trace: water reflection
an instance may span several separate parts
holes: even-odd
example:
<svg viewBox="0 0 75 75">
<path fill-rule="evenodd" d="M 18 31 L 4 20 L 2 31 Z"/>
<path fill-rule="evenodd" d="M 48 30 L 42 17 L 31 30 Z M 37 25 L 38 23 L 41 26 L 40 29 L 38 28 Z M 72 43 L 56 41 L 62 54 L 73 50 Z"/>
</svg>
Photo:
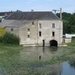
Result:
<svg viewBox="0 0 75 75">
<path fill-rule="evenodd" d="M 44 53 L 45 52 L 45 48 L 44 46 L 42 52 Z"/>
<path fill-rule="evenodd" d="M 1 68 L 0 66 L 0 75 L 4 75 L 8 73 L 6 71 L 5 68 Z"/>
<path fill-rule="evenodd" d="M 35 60 L 40 61 L 44 61 L 49 60 L 58 55 L 59 53 L 61 56 L 63 51 L 62 48 L 58 48 L 52 47 L 53 48 L 47 47 L 30 47 L 28 48 L 24 48 L 20 53 L 20 58 L 21 60 L 25 60 L 30 62 L 33 61 L 37 61 Z M 72 69 L 71 66 L 74 66 L 75 68 L 75 61 L 69 64 L 70 63 L 62 63 L 58 62 L 58 64 L 52 65 L 46 65 L 40 66 L 39 64 L 33 63 L 35 64 L 31 64 L 28 66 L 29 68 L 32 67 L 33 68 L 41 73 L 42 72 L 47 72 L 49 73 L 43 75 L 75 75 L 75 69 Z"/>
<path fill-rule="evenodd" d="M 57 51 L 58 49 L 58 47 L 50 47 L 50 51 Z"/>
<path fill-rule="evenodd" d="M 71 67 L 69 63 L 68 62 L 64 62 L 62 67 L 63 67 L 61 75 L 75 75 L 75 69 Z"/>
<path fill-rule="evenodd" d="M 21 58 L 21 59 L 26 60 L 26 59 L 29 60 L 33 60 L 31 61 L 35 60 L 39 60 L 39 59 L 44 61 L 47 60 L 52 59 L 50 58 L 54 57 L 54 53 L 56 56 L 58 48 L 54 48 L 46 47 L 28 47 L 30 48 L 25 48 L 20 52 Z"/>
<path fill-rule="evenodd" d="M 37 61 L 35 60 L 44 61 L 49 60 L 53 58 L 55 54 L 56 55 L 57 55 L 58 49 L 59 48 L 52 47 L 54 48 L 46 47 L 31 47 L 23 49 L 20 53 L 21 57 L 22 60 L 26 60 L 31 62 L 32 61 Z M 63 64 L 59 63 L 58 64 L 53 66 L 49 65 L 40 66 L 37 64 L 32 64 L 28 66 L 31 67 L 32 67 L 38 70 L 39 71 L 44 71 L 45 73 L 45 71 L 50 73 L 46 74 L 47 75 L 55 75 L 59 74 L 60 75 L 60 74 L 62 70 L 62 65 Z"/>
<path fill-rule="evenodd" d="M 75 68 L 75 58 L 71 59 L 69 61 L 70 66 L 74 68 Z"/>
</svg>

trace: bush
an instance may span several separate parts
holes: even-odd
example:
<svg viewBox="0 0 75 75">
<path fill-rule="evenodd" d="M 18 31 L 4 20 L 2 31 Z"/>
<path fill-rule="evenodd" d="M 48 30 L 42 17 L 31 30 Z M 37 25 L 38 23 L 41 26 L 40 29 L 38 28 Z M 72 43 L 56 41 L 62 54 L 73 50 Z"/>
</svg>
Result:
<svg viewBox="0 0 75 75">
<path fill-rule="evenodd" d="M 11 33 L 7 32 L 2 36 L 4 37 L 0 37 L 0 42 L 4 44 L 17 44 L 18 46 L 19 42 L 19 37 L 18 37 L 15 35 Z"/>
<path fill-rule="evenodd" d="M 0 36 L 0 43 L 2 43 L 3 38 L 4 37 Z"/>
<path fill-rule="evenodd" d="M 72 37 L 72 42 L 75 42 L 75 37 Z"/>
</svg>

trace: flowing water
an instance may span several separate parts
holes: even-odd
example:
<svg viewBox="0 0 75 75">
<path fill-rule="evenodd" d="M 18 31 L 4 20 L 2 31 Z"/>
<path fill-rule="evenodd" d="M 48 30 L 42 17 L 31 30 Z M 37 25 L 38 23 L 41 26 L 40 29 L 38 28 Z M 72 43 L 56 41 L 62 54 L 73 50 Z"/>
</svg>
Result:
<svg viewBox="0 0 75 75">
<path fill-rule="evenodd" d="M 44 63 L 44 65 L 40 62 L 45 62 L 56 57 L 57 56 L 61 57 L 60 56 L 64 53 L 68 51 L 67 50 L 69 51 L 73 48 L 65 48 L 61 47 L 57 48 L 43 47 L 45 48 L 41 47 L 26 47 L 28 48 L 23 48 L 23 50 L 15 51 L 13 49 L 13 52 L 9 51 L 8 52 L 4 54 L 6 56 L 3 56 L 3 53 L 2 55 L 0 54 L 1 59 L 0 60 L 0 75 L 75 75 L 75 61 L 71 60 L 72 62 L 65 61 L 63 62 L 59 62 L 55 64 L 47 64 L 45 65 Z M 2 62 L 1 60 L 2 58 Z"/>
</svg>

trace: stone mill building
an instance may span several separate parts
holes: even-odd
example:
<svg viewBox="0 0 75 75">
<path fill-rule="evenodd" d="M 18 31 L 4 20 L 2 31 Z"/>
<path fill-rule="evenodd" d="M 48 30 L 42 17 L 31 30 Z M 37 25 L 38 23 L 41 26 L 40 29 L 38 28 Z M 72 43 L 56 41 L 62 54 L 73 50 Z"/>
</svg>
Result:
<svg viewBox="0 0 75 75">
<path fill-rule="evenodd" d="M 18 37 L 19 35 L 20 41 L 20 45 L 29 46 L 54 46 L 61 45 L 63 40 L 63 21 L 58 17 L 56 15 L 49 11 L 43 11 L 35 12 L 37 11 L 27 12 L 22 12 L 18 11 L 20 12 L 16 11 L 18 12 L 13 12 L 7 19 L 0 23 L 0 28 L 6 27 L 5 28 L 5 30 L 12 33 L 17 35 Z"/>
</svg>

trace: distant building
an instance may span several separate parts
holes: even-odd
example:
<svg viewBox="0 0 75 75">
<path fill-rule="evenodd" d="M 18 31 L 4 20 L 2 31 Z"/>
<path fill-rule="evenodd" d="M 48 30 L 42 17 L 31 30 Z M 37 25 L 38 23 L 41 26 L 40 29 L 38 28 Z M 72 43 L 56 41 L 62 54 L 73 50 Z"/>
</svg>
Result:
<svg viewBox="0 0 75 75">
<path fill-rule="evenodd" d="M 0 22 L 4 21 L 4 19 L 6 19 L 9 15 L 13 13 L 14 12 L 0 12 Z"/>
<path fill-rule="evenodd" d="M 73 37 L 75 38 L 75 34 L 67 34 L 63 35 L 65 36 L 65 43 L 70 43 L 71 42 Z"/>
<path fill-rule="evenodd" d="M 63 38 L 63 23 L 61 19 L 56 16 L 56 15 L 49 11 L 48 12 L 44 11 L 46 12 L 36 12 L 32 11 L 34 12 L 15 12 L 11 15 L 5 20 L 1 23 L 0 22 L 0 27 L 6 27 L 6 31 L 10 32 L 14 34 L 15 34 L 20 37 L 20 45 L 29 46 L 52 46 L 57 45 L 55 46 L 62 44 Z"/>
<path fill-rule="evenodd" d="M 66 39 L 67 38 L 70 38 L 75 37 L 75 34 L 65 34 Z"/>
</svg>

